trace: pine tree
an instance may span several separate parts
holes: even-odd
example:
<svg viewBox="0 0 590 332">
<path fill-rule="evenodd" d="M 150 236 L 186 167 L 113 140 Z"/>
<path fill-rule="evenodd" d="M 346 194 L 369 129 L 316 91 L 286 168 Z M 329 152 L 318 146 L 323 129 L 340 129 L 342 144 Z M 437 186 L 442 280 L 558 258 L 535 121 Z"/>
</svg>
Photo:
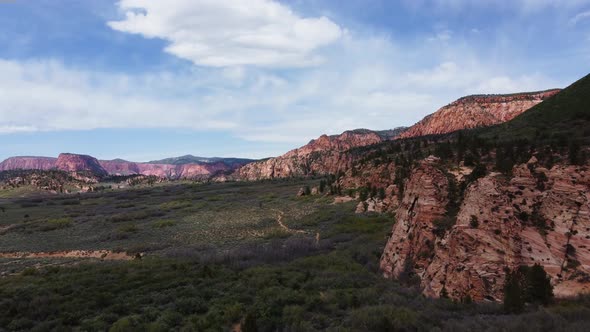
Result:
<svg viewBox="0 0 590 332">
<path fill-rule="evenodd" d="M 527 278 L 527 300 L 533 303 L 538 303 L 544 305 L 550 304 L 554 298 L 553 289 L 549 277 L 541 265 L 536 264 L 528 269 Z"/>
<path fill-rule="evenodd" d="M 520 274 L 516 271 L 507 274 L 506 279 L 504 290 L 504 308 L 506 312 L 511 313 L 519 313 L 523 311 L 524 307 L 523 291 L 522 290 L 520 280 Z"/>
<path fill-rule="evenodd" d="M 245 318 L 244 321 L 243 325 L 241 327 L 241 331 L 246 332 L 258 332 L 258 329 L 256 321 L 256 317 L 254 313 L 248 313 Z"/>
</svg>

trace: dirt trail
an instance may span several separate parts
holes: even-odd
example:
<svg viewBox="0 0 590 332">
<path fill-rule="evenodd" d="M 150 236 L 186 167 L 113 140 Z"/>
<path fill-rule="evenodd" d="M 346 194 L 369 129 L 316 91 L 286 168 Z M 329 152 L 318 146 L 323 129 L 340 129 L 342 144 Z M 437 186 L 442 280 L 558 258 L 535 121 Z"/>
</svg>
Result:
<svg viewBox="0 0 590 332">
<path fill-rule="evenodd" d="M 305 231 L 301 230 L 297 230 L 289 228 L 288 226 L 283 223 L 284 213 L 283 211 L 277 210 L 276 211 L 278 212 L 277 221 L 280 227 L 286 231 L 292 233 L 297 233 L 301 234 L 306 233 Z"/>
<path fill-rule="evenodd" d="M 82 250 L 73 250 L 69 251 L 43 252 L 8 252 L 0 253 L 0 258 L 23 259 L 46 258 L 85 258 L 89 259 L 112 260 L 131 260 L 135 257 L 123 252 L 113 252 L 109 250 L 98 250 L 94 251 Z"/>
</svg>

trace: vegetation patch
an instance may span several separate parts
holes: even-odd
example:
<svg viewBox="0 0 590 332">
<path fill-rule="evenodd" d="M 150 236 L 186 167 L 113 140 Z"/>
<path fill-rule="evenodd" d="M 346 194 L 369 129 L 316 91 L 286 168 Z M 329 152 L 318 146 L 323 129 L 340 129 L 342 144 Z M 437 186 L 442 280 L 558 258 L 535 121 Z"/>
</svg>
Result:
<svg viewBox="0 0 590 332">
<path fill-rule="evenodd" d="M 56 219 L 50 219 L 44 222 L 40 229 L 43 231 L 49 231 L 66 228 L 71 227 L 73 224 L 73 220 L 70 218 L 58 218 Z"/>
</svg>

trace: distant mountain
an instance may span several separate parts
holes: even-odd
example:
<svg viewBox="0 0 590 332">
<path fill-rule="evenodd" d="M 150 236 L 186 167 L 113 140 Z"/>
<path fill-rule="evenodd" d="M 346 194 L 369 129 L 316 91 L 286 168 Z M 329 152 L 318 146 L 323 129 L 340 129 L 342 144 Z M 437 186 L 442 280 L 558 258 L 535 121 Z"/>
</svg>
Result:
<svg viewBox="0 0 590 332">
<path fill-rule="evenodd" d="M 56 164 L 57 158 L 49 157 L 23 156 L 17 156 L 8 158 L 0 163 L 0 171 L 16 170 L 21 169 L 28 169 L 45 170 L 54 169 Z"/>
<path fill-rule="evenodd" d="M 312 174 L 325 174 L 329 173 L 336 174 L 340 170 L 345 169 L 350 161 L 342 153 L 353 148 L 377 144 L 397 136 L 404 129 L 400 128 L 391 130 L 378 132 L 366 129 L 358 129 L 346 131 L 338 135 L 323 135 L 316 139 L 312 140 L 306 145 L 296 149 L 292 150 L 281 156 L 247 164 L 238 170 L 238 177 L 242 179 L 251 180 L 256 180 L 274 178 L 281 178 L 295 176 L 304 176 Z"/>
<path fill-rule="evenodd" d="M 233 158 L 211 157 L 213 158 L 195 156 L 191 155 L 184 155 L 184 156 L 168 158 L 159 160 L 149 161 L 148 164 L 164 164 L 179 165 L 192 164 L 213 163 L 217 163 L 221 162 L 229 166 L 233 166 L 239 164 L 243 165 L 244 164 L 255 161 L 256 160 L 251 159 L 239 158 Z"/>
<path fill-rule="evenodd" d="M 97 159 L 93 157 L 87 155 L 83 155 L 67 153 L 63 153 L 58 156 L 55 166 L 56 169 L 68 172 L 89 172 L 94 175 L 100 177 L 108 176 L 108 172 L 102 167 Z"/>
<path fill-rule="evenodd" d="M 469 129 L 490 126 L 506 122 L 511 120 L 536 105 L 560 92 L 559 88 L 537 92 L 530 92 L 502 95 L 474 95 L 461 98 L 431 114 L 399 135 L 400 138 L 406 138 L 440 134 L 444 134 L 464 129 Z"/>
<path fill-rule="evenodd" d="M 66 153 L 61 153 L 58 158 L 44 157 L 11 157 L 0 163 L 0 171 L 19 170 L 59 170 L 69 172 L 88 172 L 98 177 L 103 177 L 109 175 L 152 175 L 170 179 L 193 178 L 206 178 L 224 172 L 230 172 L 252 161 L 248 159 L 232 158 L 209 158 L 190 156 L 185 156 L 146 163 L 137 163 L 121 159 L 107 160 L 98 160 L 92 156 Z"/>
<path fill-rule="evenodd" d="M 387 130 L 375 131 L 375 133 L 376 133 L 385 140 L 392 140 L 397 138 L 403 133 L 410 128 L 408 127 L 398 127 L 396 128 Z"/>
</svg>

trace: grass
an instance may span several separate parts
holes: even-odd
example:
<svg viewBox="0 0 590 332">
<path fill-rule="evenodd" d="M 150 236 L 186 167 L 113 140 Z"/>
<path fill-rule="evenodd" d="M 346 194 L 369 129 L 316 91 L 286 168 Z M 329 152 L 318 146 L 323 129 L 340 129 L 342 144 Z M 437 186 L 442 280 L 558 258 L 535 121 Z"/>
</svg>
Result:
<svg viewBox="0 0 590 332">
<path fill-rule="evenodd" d="M 393 331 L 554 330 L 586 330 L 590 325 L 590 298 L 561 302 L 546 309 L 530 308 L 522 315 L 505 315 L 500 304 L 462 304 L 443 299 L 435 300 L 424 298 L 416 289 L 381 277 L 378 268 L 379 257 L 386 241 L 384 237 L 393 225 L 393 218 L 376 215 L 354 215 L 354 203 L 325 207 L 303 216 L 302 220 L 317 220 L 314 229 L 324 234 L 319 242 L 311 235 L 296 234 L 255 243 L 244 241 L 224 251 L 201 249 L 167 256 L 153 256 L 129 262 L 108 262 L 100 264 L 79 264 L 71 266 L 50 266 L 40 269 L 24 269 L 21 273 L 0 279 L 0 327 L 9 330 L 81 330 L 88 331 L 153 330 L 222 331 L 242 322 L 247 315 L 254 317 L 258 331 Z"/>
<path fill-rule="evenodd" d="M 175 225 L 175 222 L 172 220 L 160 220 L 153 223 L 153 225 L 154 228 L 162 228 L 171 227 Z"/>
<path fill-rule="evenodd" d="M 59 218 L 57 219 L 50 219 L 46 221 L 45 222 L 42 226 L 41 229 L 43 231 L 49 231 L 66 228 L 71 227 L 73 224 L 73 220 L 70 218 Z"/>
<path fill-rule="evenodd" d="M 279 227 L 276 222 L 277 210 L 284 210 L 285 215 L 292 216 L 295 221 L 327 204 L 322 201 L 311 200 L 305 201 L 292 200 L 301 186 L 313 184 L 313 180 L 298 180 L 260 183 L 224 183 L 218 184 L 170 183 L 149 188 L 138 188 L 90 193 L 78 195 L 56 195 L 38 194 L 25 197 L 0 199 L 0 228 L 4 235 L 0 237 L 0 251 L 56 251 L 80 249 L 88 250 L 117 249 L 125 251 L 140 248 L 148 252 L 163 254 L 172 250 L 191 250 L 194 246 L 210 245 L 222 248 L 232 246 L 242 241 L 269 241 L 263 235 Z M 122 232 L 120 228 L 132 223 L 138 229 L 134 232 Z M 50 220 L 69 220 L 62 223 Z"/>
</svg>

